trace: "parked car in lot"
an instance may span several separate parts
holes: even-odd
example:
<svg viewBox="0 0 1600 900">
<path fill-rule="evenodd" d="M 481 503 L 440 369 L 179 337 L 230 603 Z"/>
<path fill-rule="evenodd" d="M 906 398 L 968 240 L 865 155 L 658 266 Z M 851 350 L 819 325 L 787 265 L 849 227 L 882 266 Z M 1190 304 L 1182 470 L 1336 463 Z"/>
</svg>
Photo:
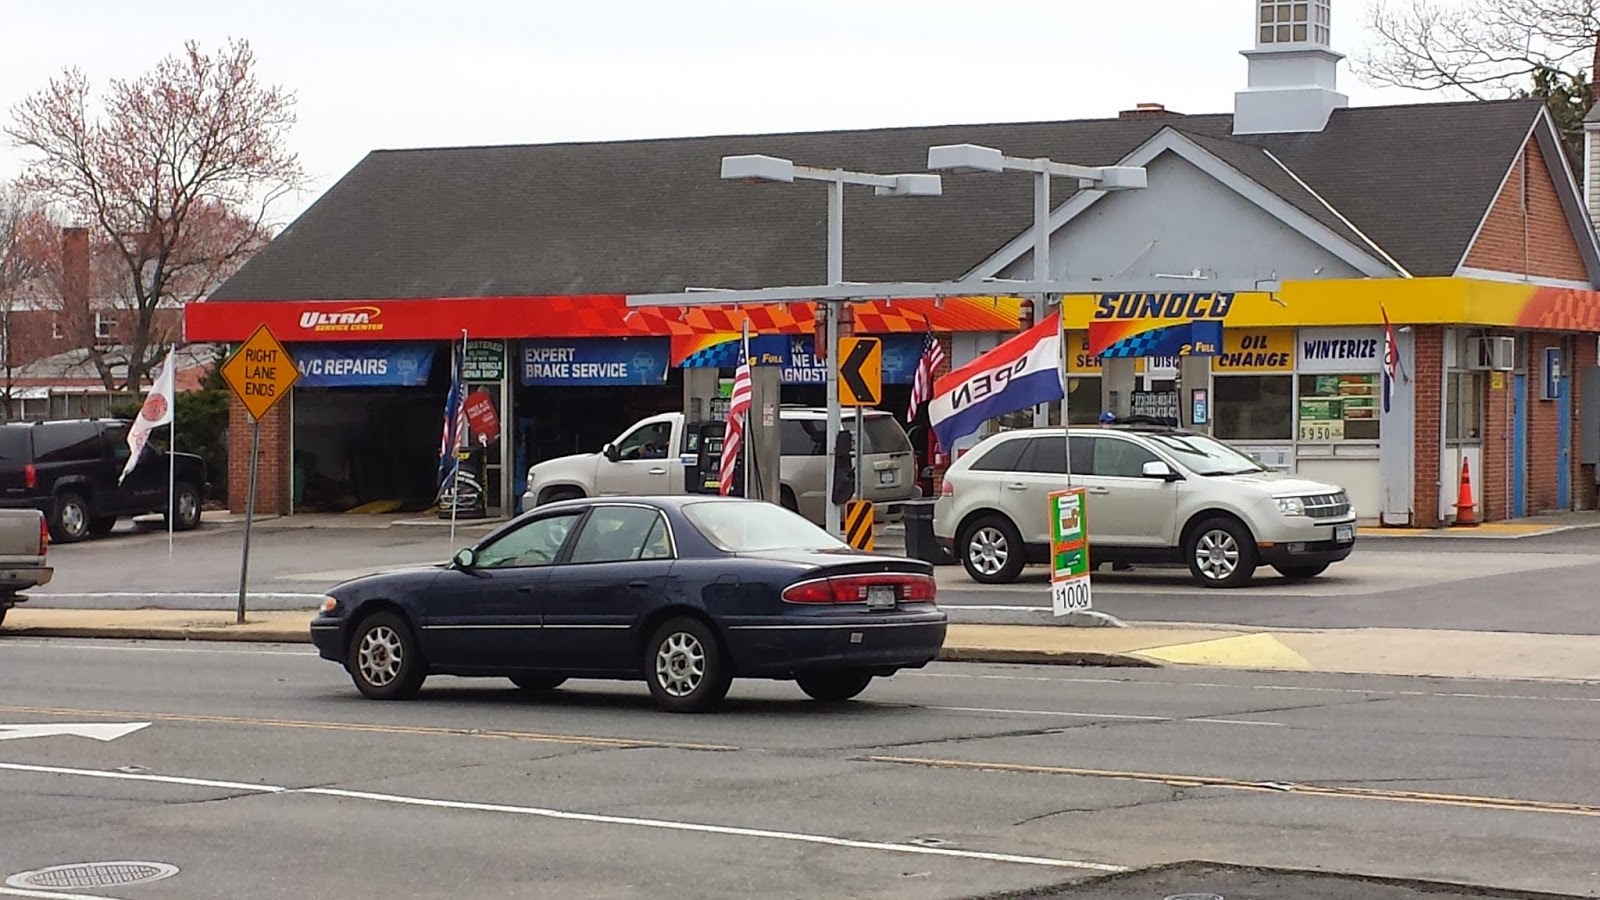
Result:
<svg viewBox="0 0 1600 900">
<path fill-rule="evenodd" d="M 1310 579 L 1349 555 L 1354 547 L 1356 515 L 1345 491 L 1336 486 L 1269 472 L 1248 456 L 1212 437 L 1181 430 L 1158 428 L 1072 430 L 1070 441 L 1072 484 L 1086 488 L 1091 563 L 1186 563 L 1196 584 L 1207 587 L 1235 587 L 1248 583 L 1259 565 L 1269 565 L 1290 579 Z M 983 440 L 947 470 L 934 513 L 935 538 L 957 557 L 974 580 L 984 583 L 1014 582 L 1027 562 L 1045 562 L 1048 557 L 1048 494 L 1066 486 L 1067 439 L 1059 428 L 1006 431 Z"/>
<path fill-rule="evenodd" d="M 635 423 L 598 453 L 572 455 L 538 463 L 528 470 L 522 509 L 527 510 L 549 503 L 585 497 L 675 495 L 690 493 L 689 481 L 698 475 L 698 437 L 682 412 L 656 415 Z M 784 406 L 779 409 L 781 504 L 820 525 L 825 518 L 830 489 L 830 461 L 826 454 L 826 410 L 812 407 Z M 920 496 L 914 449 L 898 421 L 889 413 L 872 409 L 864 416 L 864 494 L 884 521 L 898 520 L 902 502 Z"/>
<path fill-rule="evenodd" d="M 146 445 L 144 458 L 120 485 L 119 479 L 131 452 L 127 442 L 128 422 L 113 418 L 0 424 L 0 508 L 36 509 L 45 514 L 53 541 L 65 544 L 110 533 L 119 518 L 158 513 L 172 518 L 176 531 L 198 528 L 206 481 L 205 462 L 197 455 L 178 453 L 170 455 L 175 472 L 169 473 L 169 454 L 153 445 Z"/>
<path fill-rule="evenodd" d="M 814 699 L 836 701 L 854 698 L 876 677 L 926 665 L 938 656 L 946 633 L 946 615 L 937 607 L 932 566 L 922 561 L 858 553 L 792 511 L 761 501 L 706 496 L 585 499 L 548 504 L 509 523 L 443 565 L 368 576 L 333 587 L 309 630 L 322 657 L 343 664 L 361 693 L 376 700 L 414 697 L 429 674 L 508 677 L 525 691 L 548 691 L 570 678 L 645 679 L 658 706 L 672 712 L 705 712 L 720 703 L 734 677 L 794 680 Z"/>
<path fill-rule="evenodd" d="M 47 557 L 50 536 L 43 514 L 36 510 L 0 509 L 0 624 L 4 621 L 7 613 L 15 604 L 26 600 L 19 592 L 49 583 L 53 576 L 53 568 L 49 566 Z"/>
</svg>

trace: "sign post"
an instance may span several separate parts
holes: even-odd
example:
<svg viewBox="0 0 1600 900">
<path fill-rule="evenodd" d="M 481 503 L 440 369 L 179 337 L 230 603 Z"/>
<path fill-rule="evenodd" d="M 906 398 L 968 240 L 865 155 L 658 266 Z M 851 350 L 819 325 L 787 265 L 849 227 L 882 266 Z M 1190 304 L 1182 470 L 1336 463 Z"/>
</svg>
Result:
<svg viewBox="0 0 1600 900">
<path fill-rule="evenodd" d="M 854 407 L 854 464 L 855 500 L 862 500 L 866 495 L 864 463 L 864 407 L 875 406 L 882 401 L 882 340 L 875 338 L 851 338 L 839 339 L 838 370 L 839 398 L 841 406 Z"/>
<path fill-rule="evenodd" d="M 1058 617 L 1089 610 L 1092 606 L 1091 595 L 1086 491 L 1081 486 L 1053 492 L 1049 496 L 1051 524 L 1051 590 L 1053 614 Z"/>
<path fill-rule="evenodd" d="M 222 366 L 221 374 L 250 415 L 252 422 L 252 446 L 250 459 L 236 623 L 243 624 L 245 620 L 249 553 L 256 499 L 259 463 L 261 419 L 288 394 L 299 377 L 298 369 L 286 350 L 263 324 Z"/>
</svg>

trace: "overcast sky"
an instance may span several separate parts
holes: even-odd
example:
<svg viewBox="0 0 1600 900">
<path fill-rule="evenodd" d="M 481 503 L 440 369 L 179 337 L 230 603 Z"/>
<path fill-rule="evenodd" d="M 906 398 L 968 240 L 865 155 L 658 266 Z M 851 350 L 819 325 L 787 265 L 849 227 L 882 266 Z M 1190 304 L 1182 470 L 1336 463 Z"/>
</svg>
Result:
<svg viewBox="0 0 1600 900">
<path fill-rule="evenodd" d="M 135 77 L 192 38 L 211 48 L 234 36 L 251 41 L 264 77 L 297 93 L 299 122 L 290 138 L 311 178 L 311 190 L 280 207 L 277 217 L 286 223 L 372 149 L 1099 117 L 1148 101 L 1189 113 L 1228 112 L 1246 77 L 1242 50 L 1251 42 L 1254 0 L 1046 0 L 1030 3 L 959 0 L 590 0 L 430 0 L 279 0 L 271 4 L 220 4 L 212 0 L 76 0 L 66 3 L 14 3 L 4 15 L 5 51 L 0 57 L 0 110 L 4 113 L 66 66 L 80 66 L 97 86 L 114 77 Z M 1369 0 L 1333 0 L 1334 48 L 1352 55 L 1369 40 L 1362 26 Z M 1342 65 L 1340 86 L 1357 106 L 1435 99 L 1435 95 L 1367 88 Z M 16 175 L 23 158 L 7 142 L 0 142 L 0 182 Z"/>
</svg>

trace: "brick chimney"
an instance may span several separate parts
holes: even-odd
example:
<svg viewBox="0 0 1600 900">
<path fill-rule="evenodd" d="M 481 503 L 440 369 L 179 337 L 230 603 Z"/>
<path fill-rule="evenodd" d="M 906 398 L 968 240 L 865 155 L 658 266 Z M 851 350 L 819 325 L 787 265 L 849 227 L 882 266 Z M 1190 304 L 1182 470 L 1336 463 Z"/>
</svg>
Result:
<svg viewBox="0 0 1600 900">
<path fill-rule="evenodd" d="M 88 230 L 83 227 L 67 227 L 62 229 L 62 296 L 63 310 L 70 320 L 88 321 L 90 286 L 90 259 Z"/>
<path fill-rule="evenodd" d="M 1118 118 L 1122 120 L 1135 120 L 1156 119 L 1174 117 L 1181 117 L 1182 114 L 1168 110 L 1162 103 L 1145 102 L 1136 104 L 1135 109 L 1119 111 Z"/>
</svg>

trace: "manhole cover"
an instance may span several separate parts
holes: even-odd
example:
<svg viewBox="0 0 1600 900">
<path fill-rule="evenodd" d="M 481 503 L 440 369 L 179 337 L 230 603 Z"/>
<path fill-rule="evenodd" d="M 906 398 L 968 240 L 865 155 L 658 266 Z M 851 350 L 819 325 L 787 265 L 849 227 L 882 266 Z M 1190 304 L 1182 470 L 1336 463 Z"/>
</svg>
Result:
<svg viewBox="0 0 1600 900">
<path fill-rule="evenodd" d="M 112 861 L 60 865 L 17 874 L 6 879 L 7 886 L 18 888 L 82 888 L 119 886 L 153 882 L 179 873 L 177 867 L 165 863 L 134 861 Z"/>
</svg>

